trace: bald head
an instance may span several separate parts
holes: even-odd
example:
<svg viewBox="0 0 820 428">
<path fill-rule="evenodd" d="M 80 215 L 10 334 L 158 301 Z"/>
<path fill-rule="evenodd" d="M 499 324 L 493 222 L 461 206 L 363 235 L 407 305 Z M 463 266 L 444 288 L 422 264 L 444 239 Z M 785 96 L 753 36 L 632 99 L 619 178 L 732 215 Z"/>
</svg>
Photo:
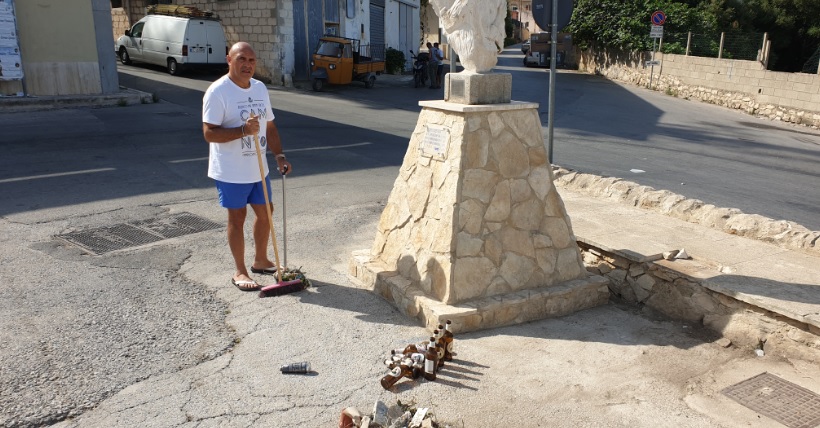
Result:
<svg viewBox="0 0 820 428">
<path fill-rule="evenodd" d="M 255 55 L 254 51 L 250 44 L 246 42 L 236 42 L 230 49 L 228 55 L 230 57 L 234 57 L 242 52 L 248 52 Z"/>
<path fill-rule="evenodd" d="M 236 42 L 230 49 L 227 56 L 227 60 L 229 68 L 229 76 L 235 83 L 241 87 L 246 88 L 250 86 L 250 80 L 253 76 L 255 72 L 256 61 L 256 55 L 251 45 L 245 42 Z"/>
</svg>

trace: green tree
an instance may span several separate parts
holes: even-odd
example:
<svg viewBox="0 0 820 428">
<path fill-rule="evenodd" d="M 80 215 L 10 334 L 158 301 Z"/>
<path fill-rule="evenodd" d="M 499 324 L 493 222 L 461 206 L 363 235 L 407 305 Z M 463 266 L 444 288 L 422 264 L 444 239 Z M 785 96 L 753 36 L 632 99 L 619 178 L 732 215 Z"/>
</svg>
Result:
<svg viewBox="0 0 820 428">
<path fill-rule="evenodd" d="M 670 32 L 688 31 L 693 28 L 713 24 L 714 19 L 704 21 L 704 14 L 686 1 L 658 0 L 575 0 L 572 18 L 566 31 L 572 32 L 576 41 L 584 47 L 595 44 L 629 50 L 649 50 L 653 41 L 648 37 L 651 24 L 651 14 L 657 10 L 663 10 L 668 17 L 663 31 Z"/>
<path fill-rule="evenodd" d="M 566 31 L 572 32 L 575 40 L 582 48 L 594 45 L 631 50 L 649 50 L 653 41 L 648 37 L 651 13 L 656 10 L 663 10 L 668 17 L 663 29 L 666 34 L 690 32 L 701 35 L 708 45 L 700 49 L 707 51 L 716 51 L 721 32 L 732 33 L 768 33 L 772 44 L 769 66 L 772 70 L 791 71 L 800 71 L 808 59 L 820 54 L 820 0 L 576 0 L 572 19 Z M 683 47 L 671 42 L 669 48 L 673 52 L 683 51 Z"/>
<path fill-rule="evenodd" d="M 733 4 L 740 11 L 739 20 L 741 25 L 753 28 L 760 32 L 768 32 L 772 43 L 769 66 L 771 70 L 788 71 L 800 71 L 805 62 L 817 51 L 820 44 L 820 1 L 816 0 L 733 0 Z"/>
</svg>

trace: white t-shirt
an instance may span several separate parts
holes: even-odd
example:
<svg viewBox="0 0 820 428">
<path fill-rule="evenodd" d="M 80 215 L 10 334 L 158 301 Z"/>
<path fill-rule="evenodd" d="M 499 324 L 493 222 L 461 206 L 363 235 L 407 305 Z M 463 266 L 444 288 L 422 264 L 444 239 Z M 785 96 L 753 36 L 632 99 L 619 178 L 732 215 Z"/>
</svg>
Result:
<svg viewBox="0 0 820 428">
<path fill-rule="evenodd" d="M 268 91 L 262 82 L 252 79 L 249 89 L 242 89 L 225 75 L 210 85 L 203 98 L 202 122 L 228 128 L 240 127 L 252 112 L 259 118 L 260 128 L 258 135 L 265 174 L 269 173 L 267 159 L 264 154 L 267 150 L 266 130 L 267 122 L 274 119 Z M 253 183 L 261 180 L 253 135 L 248 136 L 225 143 L 210 143 L 208 177 L 228 183 Z"/>
</svg>

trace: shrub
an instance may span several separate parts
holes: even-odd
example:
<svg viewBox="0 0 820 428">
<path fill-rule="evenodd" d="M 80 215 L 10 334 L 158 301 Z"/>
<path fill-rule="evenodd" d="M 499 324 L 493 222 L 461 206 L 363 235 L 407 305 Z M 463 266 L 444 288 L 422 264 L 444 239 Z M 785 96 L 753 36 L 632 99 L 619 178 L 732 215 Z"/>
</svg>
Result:
<svg viewBox="0 0 820 428">
<path fill-rule="evenodd" d="M 389 74 L 396 74 L 404 71 L 406 60 L 404 53 L 398 50 L 392 48 L 388 48 L 386 52 L 386 69 Z"/>
</svg>

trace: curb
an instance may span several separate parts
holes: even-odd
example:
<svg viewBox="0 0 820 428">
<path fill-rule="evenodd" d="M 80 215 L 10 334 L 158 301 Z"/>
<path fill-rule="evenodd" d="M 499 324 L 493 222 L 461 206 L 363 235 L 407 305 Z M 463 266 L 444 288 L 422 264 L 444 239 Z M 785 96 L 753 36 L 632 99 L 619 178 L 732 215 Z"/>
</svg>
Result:
<svg viewBox="0 0 820 428">
<path fill-rule="evenodd" d="M 688 199 L 681 195 L 665 190 L 659 190 L 615 177 L 603 177 L 565 169 L 557 165 L 553 165 L 554 178 L 556 185 L 592 196 L 610 199 L 648 210 L 654 211 L 689 222 L 709 227 L 731 234 L 771 243 L 787 249 L 804 251 L 814 255 L 820 255 L 820 231 L 812 231 L 801 225 L 787 220 L 776 220 L 754 214 L 746 214 L 736 208 L 720 208 L 696 199 Z"/>
<path fill-rule="evenodd" d="M 50 96 L 38 97 L 34 96 L 26 97 L 0 97 L 0 112 L 7 113 L 39 111 L 66 108 L 89 107 L 95 108 L 121 106 L 120 107 L 138 104 L 147 104 L 155 102 L 152 94 L 128 88 L 120 87 L 119 92 L 112 94 L 80 95 Z"/>
</svg>

